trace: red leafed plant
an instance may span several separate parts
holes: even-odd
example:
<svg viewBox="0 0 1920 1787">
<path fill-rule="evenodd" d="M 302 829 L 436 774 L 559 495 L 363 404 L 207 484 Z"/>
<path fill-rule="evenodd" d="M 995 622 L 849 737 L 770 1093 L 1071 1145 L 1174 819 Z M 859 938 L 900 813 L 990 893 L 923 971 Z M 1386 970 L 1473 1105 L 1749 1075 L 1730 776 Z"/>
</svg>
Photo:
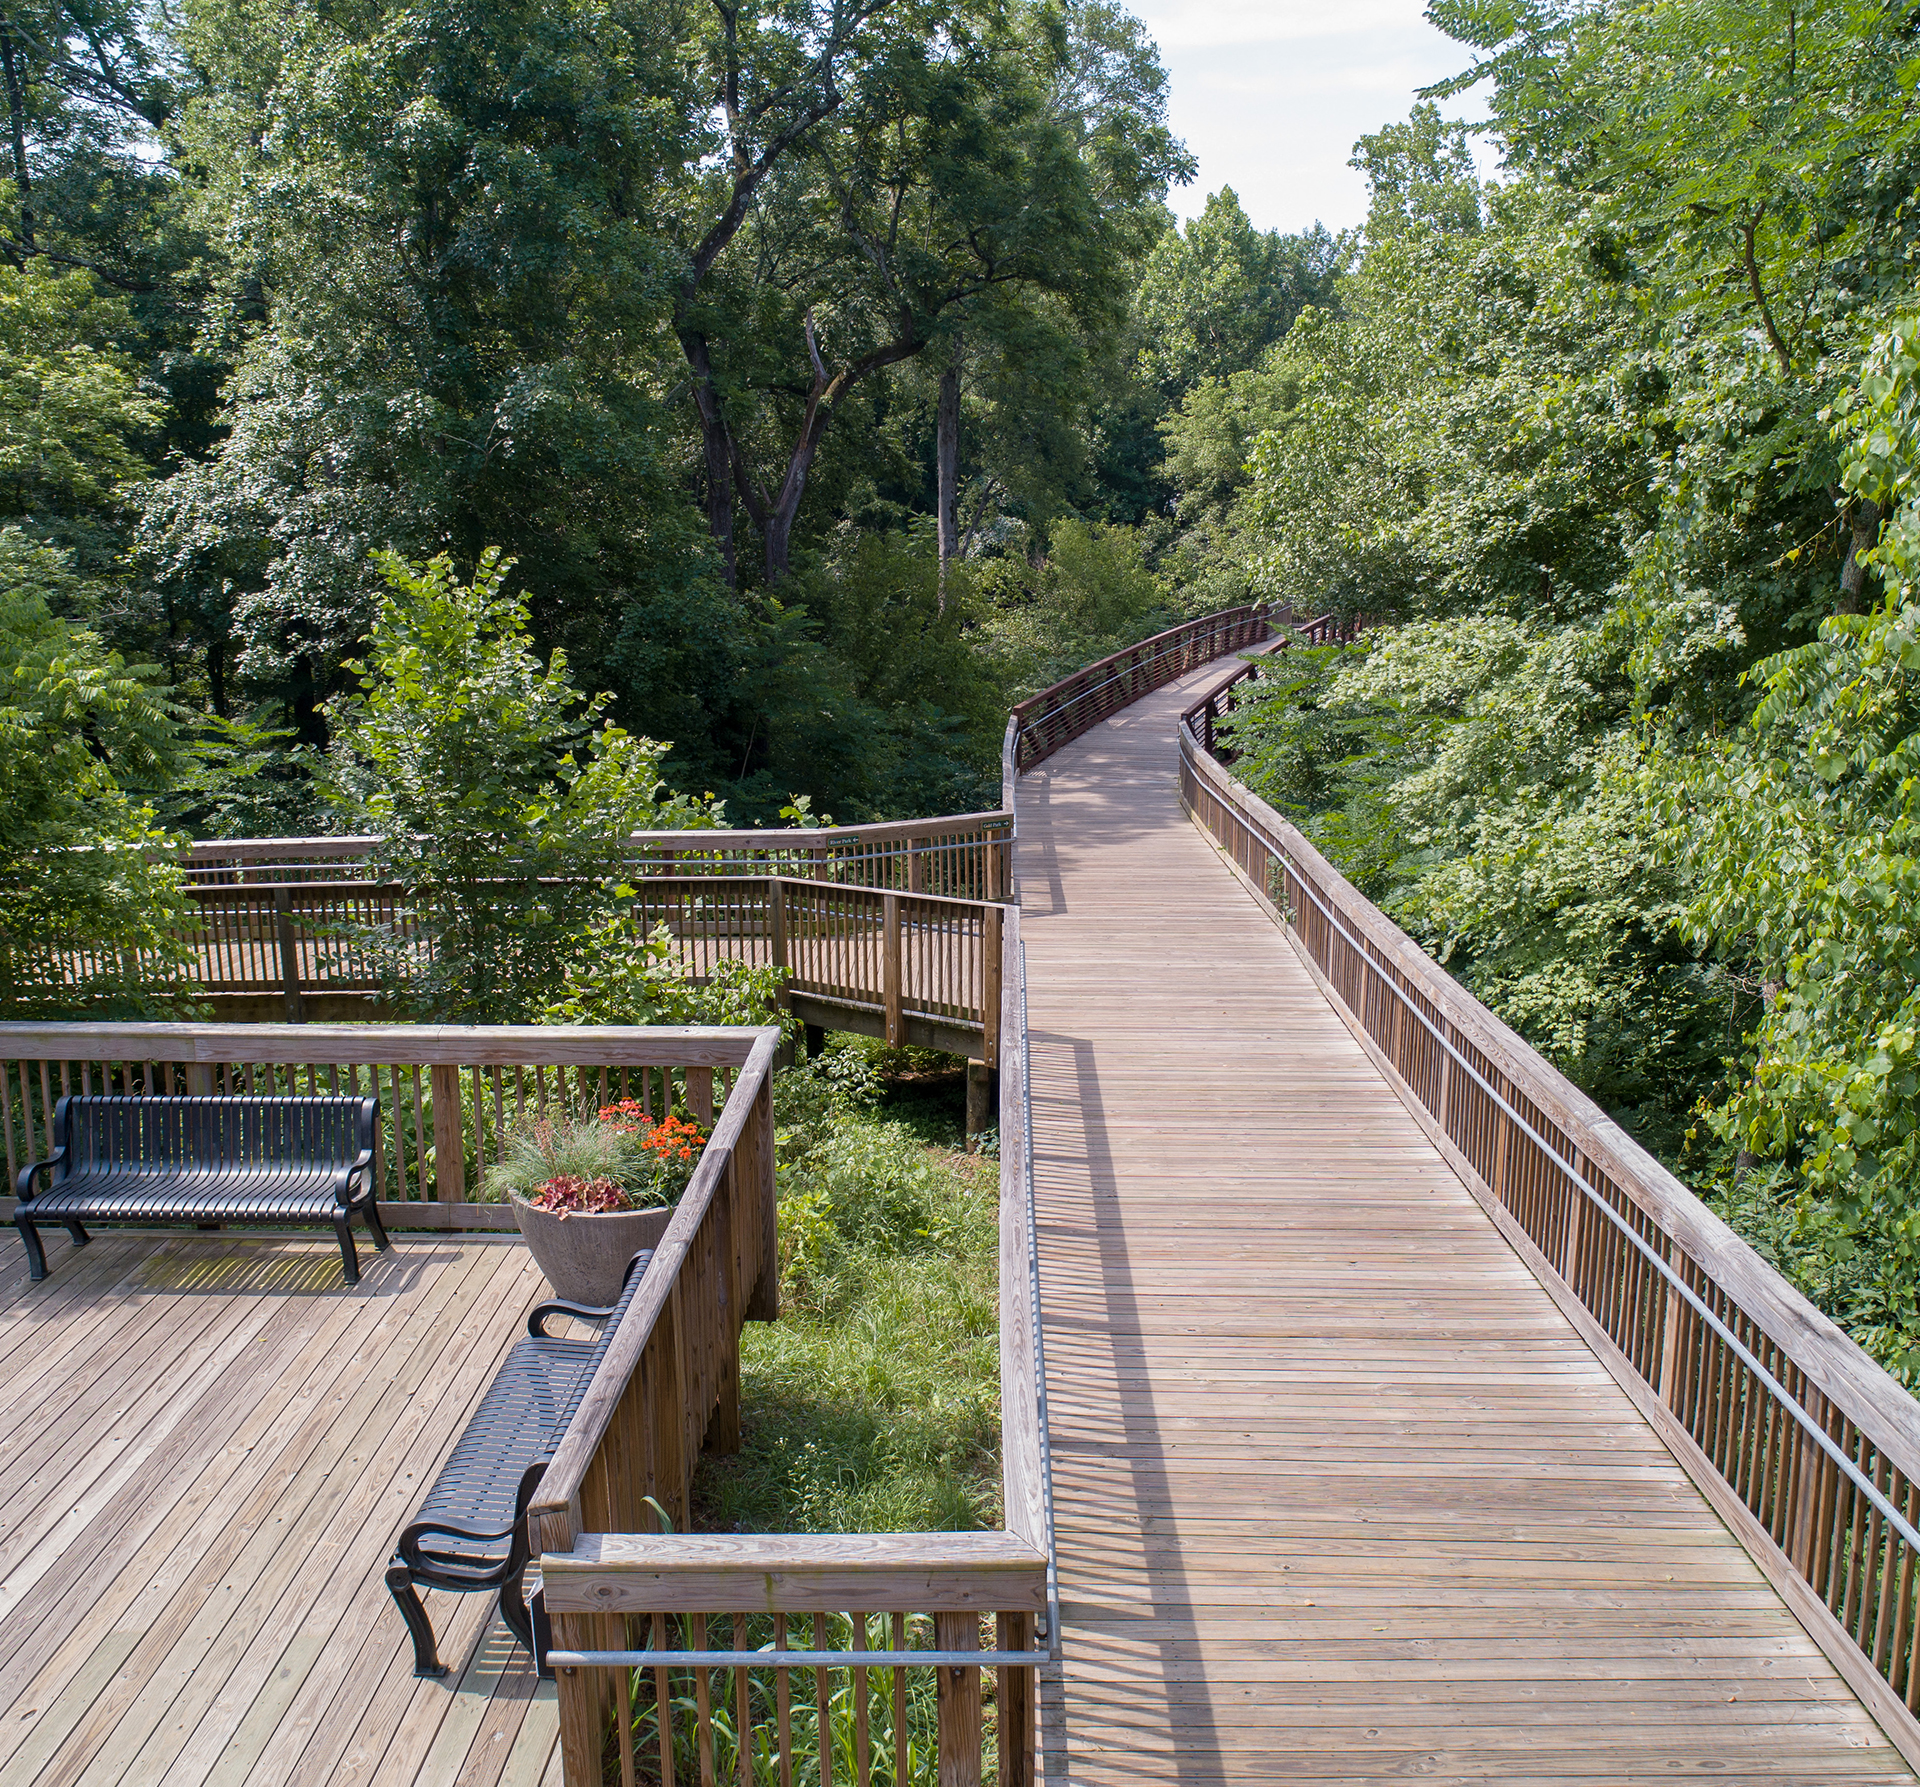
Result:
<svg viewBox="0 0 1920 1787">
<path fill-rule="evenodd" d="M 631 1211 L 635 1206 L 630 1193 L 615 1180 L 605 1177 L 585 1178 L 570 1174 L 558 1174 L 540 1186 L 527 1201 L 538 1208 L 565 1216 L 576 1213 L 614 1213 Z"/>
</svg>

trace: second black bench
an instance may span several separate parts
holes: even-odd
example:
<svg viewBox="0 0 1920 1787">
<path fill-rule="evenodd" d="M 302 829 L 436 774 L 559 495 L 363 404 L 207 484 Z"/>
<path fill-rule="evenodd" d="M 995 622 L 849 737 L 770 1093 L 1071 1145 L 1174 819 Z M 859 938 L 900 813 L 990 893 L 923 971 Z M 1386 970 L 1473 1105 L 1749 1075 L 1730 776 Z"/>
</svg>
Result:
<svg viewBox="0 0 1920 1787">
<path fill-rule="evenodd" d="M 416 1584 L 463 1592 L 498 1590 L 501 1617 L 542 1666 L 546 1647 L 537 1606 L 530 1606 L 522 1586 L 532 1559 L 527 1534 L 527 1506 L 645 1274 L 653 1253 L 647 1249 L 629 1261 L 621 1297 L 610 1309 L 589 1308 L 562 1301 L 542 1302 L 529 1315 L 527 1335 L 515 1341 L 411 1523 L 402 1531 L 385 1579 L 414 1641 L 416 1677 L 446 1675 Z M 547 1335 L 545 1323 L 558 1314 L 602 1323 L 597 1340 L 569 1340 Z"/>
<path fill-rule="evenodd" d="M 47 1276 L 39 1226 L 62 1224 L 78 1246 L 88 1243 L 87 1223 L 148 1224 L 171 1221 L 332 1227 L 337 1238 L 348 1284 L 360 1276 L 349 1222 L 361 1215 L 378 1249 L 390 1246 L 376 1208 L 373 1167 L 377 1130 L 377 1099 L 350 1097 L 67 1095 L 55 1105 L 52 1156 L 19 1172 L 14 1220 L 25 1244 L 33 1281 Z M 52 1174 L 48 1187 L 36 1196 L 33 1182 L 42 1171 Z"/>
</svg>

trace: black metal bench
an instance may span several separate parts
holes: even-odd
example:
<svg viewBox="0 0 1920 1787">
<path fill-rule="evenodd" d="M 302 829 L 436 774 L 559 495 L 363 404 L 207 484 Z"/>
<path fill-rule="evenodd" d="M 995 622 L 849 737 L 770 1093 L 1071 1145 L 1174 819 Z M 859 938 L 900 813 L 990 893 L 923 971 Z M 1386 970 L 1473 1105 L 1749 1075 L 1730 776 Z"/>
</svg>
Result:
<svg viewBox="0 0 1920 1787">
<path fill-rule="evenodd" d="M 286 1225 L 330 1225 L 336 1233 L 348 1284 L 360 1276 L 349 1221 L 360 1214 L 378 1250 L 390 1246 L 376 1209 L 373 1167 L 378 1101 L 354 1097 L 148 1097 L 68 1095 L 59 1100 L 53 1117 L 54 1154 L 21 1170 L 14 1221 L 25 1243 L 32 1280 L 42 1280 L 47 1270 L 38 1228 L 64 1224 L 76 1245 L 88 1243 L 87 1223 L 148 1224 L 167 1221 Z M 36 1196 L 34 1179 L 50 1171 L 50 1184 Z"/>
<path fill-rule="evenodd" d="M 498 1588 L 501 1617 L 542 1667 L 546 1649 L 543 1614 L 524 1595 L 524 1578 L 531 1561 L 527 1530 L 527 1509 L 551 1457 L 647 1270 L 651 1249 L 630 1260 L 620 1300 L 606 1310 L 561 1301 L 546 1301 L 530 1312 L 527 1335 L 515 1342 L 411 1523 L 402 1531 L 385 1579 L 414 1640 L 416 1677 L 441 1677 L 448 1672 L 437 1656 L 435 1637 L 416 1584 L 467 1593 Z M 544 1323 L 558 1313 L 603 1323 L 597 1340 L 565 1340 L 548 1335 Z"/>
</svg>

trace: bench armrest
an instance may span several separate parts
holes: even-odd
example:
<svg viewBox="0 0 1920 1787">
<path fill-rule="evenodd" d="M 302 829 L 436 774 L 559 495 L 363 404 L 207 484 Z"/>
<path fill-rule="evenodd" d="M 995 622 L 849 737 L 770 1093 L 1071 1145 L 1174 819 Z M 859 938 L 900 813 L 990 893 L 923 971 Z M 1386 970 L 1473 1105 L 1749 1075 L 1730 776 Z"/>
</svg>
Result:
<svg viewBox="0 0 1920 1787">
<path fill-rule="evenodd" d="M 538 1305 L 528 1314 L 527 1333 L 535 1338 L 549 1338 L 544 1322 L 551 1316 L 562 1315 L 586 1321 L 603 1322 L 611 1316 L 615 1306 L 600 1307 L 588 1306 L 561 1299 L 552 1299 Z"/>
<path fill-rule="evenodd" d="M 421 1539 L 436 1535 L 482 1543 L 512 1538 L 518 1523 L 501 1529 L 483 1529 L 448 1521 L 423 1520 L 410 1523 L 400 1536 L 396 1548 L 399 1556 L 412 1568 L 430 1573 L 470 1576 L 475 1582 L 489 1584 L 498 1579 L 499 1565 L 476 1561 L 468 1565 L 447 1560 L 432 1561 L 422 1557 L 419 1548 Z"/>
<path fill-rule="evenodd" d="M 18 1200 L 23 1204 L 31 1201 L 34 1195 L 32 1181 L 37 1174 L 62 1164 L 66 1160 L 67 1150 L 63 1144 L 48 1158 L 22 1168 L 18 1174 L 16 1190 Z"/>
<path fill-rule="evenodd" d="M 362 1149 L 352 1164 L 341 1171 L 334 1188 L 337 1202 L 344 1207 L 353 1201 L 353 1187 L 356 1179 L 366 1181 L 369 1177 L 368 1171 L 373 1159 L 372 1149 Z"/>
</svg>

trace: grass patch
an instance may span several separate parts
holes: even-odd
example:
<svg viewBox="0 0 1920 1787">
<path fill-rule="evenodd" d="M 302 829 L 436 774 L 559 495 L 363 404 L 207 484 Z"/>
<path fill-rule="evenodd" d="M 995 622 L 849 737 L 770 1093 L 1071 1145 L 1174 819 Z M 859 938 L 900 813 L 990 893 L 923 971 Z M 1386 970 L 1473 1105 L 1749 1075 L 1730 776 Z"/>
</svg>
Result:
<svg viewBox="0 0 1920 1787">
<path fill-rule="evenodd" d="M 707 1531 L 843 1532 L 984 1529 L 1000 1522 L 997 1288 L 997 1161 L 963 1153 L 964 1081 L 934 1060 L 907 1065 L 856 1039 L 839 1039 L 821 1059 L 784 1070 L 776 1079 L 783 1315 L 774 1325 L 749 1324 L 742 1336 L 742 1451 L 730 1458 L 702 1457 L 693 1484 L 695 1527 Z"/>
</svg>

